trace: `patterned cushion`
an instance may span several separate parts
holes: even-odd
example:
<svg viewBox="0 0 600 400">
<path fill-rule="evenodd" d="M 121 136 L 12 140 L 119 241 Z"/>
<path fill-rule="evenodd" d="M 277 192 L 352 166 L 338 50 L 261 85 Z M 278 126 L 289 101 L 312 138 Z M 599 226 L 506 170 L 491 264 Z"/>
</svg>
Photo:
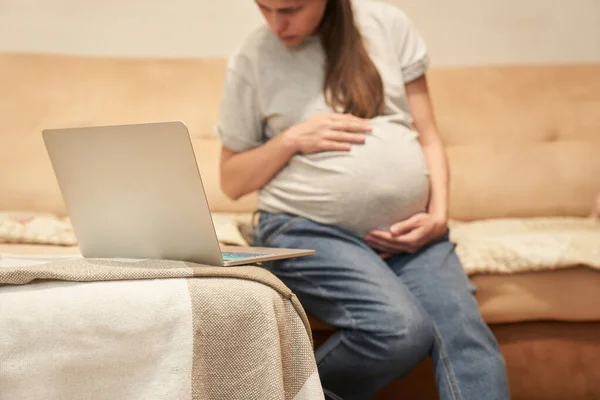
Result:
<svg viewBox="0 0 600 400">
<path fill-rule="evenodd" d="M 69 219 L 51 214 L 45 214 L 21 212 L 1 212 L 0 217 L 0 243 L 31 244 L 66 246 L 76 246 L 77 242 Z M 239 229 L 240 224 L 247 223 L 250 217 L 245 214 L 222 214 L 216 213 L 212 216 L 218 239 L 222 244 L 247 246 L 247 242 Z"/>
<path fill-rule="evenodd" d="M 70 222 L 67 218 L 49 214 L 26 213 L 22 212 L 15 212 L 13 213 L 0 213 L 0 243 L 39 244 L 45 244 L 65 246 L 75 246 L 77 243 Z"/>
<path fill-rule="evenodd" d="M 583 266 L 600 269 L 600 221 L 592 218 L 577 218 L 556 217 L 552 218 L 492 219 L 466 223 L 454 222 L 450 224 L 452 240 L 457 244 L 456 251 L 466 272 L 471 275 L 479 273 L 514 273 L 556 269 Z"/>
</svg>

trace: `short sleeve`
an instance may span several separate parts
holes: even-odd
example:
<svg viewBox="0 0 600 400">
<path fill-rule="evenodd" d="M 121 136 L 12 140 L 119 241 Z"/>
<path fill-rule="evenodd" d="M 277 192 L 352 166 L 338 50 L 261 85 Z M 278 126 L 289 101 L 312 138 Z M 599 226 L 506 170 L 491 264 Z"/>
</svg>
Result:
<svg viewBox="0 0 600 400">
<path fill-rule="evenodd" d="M 400 64 L 404 81 L 409 82 L 418 78 L 424 74 L 429 66 L 429 61 L 428 50 L 425 41 L 418 31 L 415 25 L 403 11 L 397 9 L 395 20 L 394 41 L 397 44 L 396 49 Z"/>
<path fill-rule="evenodd" d="M 242 76 L 236 72 L 232 68 L 228 68 L 226 72 L 222 98 L 217 123 L 215 128 L 217 136 L 224 146 L 234 151 L 240 152 L 249 150 L 262 144 L 263 132 L 263 124 L 257 97 L 256 88 Z"/>
</svg>

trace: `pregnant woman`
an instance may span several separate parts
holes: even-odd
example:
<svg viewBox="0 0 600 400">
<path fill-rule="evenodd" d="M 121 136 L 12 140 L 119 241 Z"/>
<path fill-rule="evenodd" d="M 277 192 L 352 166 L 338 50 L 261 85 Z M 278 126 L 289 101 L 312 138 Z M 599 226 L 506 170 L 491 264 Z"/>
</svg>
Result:
<svg viewBox="0 0 600 400">
<path fill-rule="evenodd" d="M 317 350 L 316 357 L 322 384 L 329 398 L 368 399 L 393 379 L 404 376 L 429 354 L 433 360 L 440 399 L 509 399 L 505 364 L 494 337 L 482 319 L 470 284 L 448 238 L 447 217 L 448 173 L 445 154 L 437 130 L 429 98 L 425 74 L 428 63 L 426 46 L 411 22 L 399 8 L 375 1 L 325 0 L 255 0 L 267 23 L 248 37 L 229 61 L 217 132 L 222 143 L 221 182 L 225 194 L 234 199 L 258 190 L 259 219 L 256 245 L 316 249 L 316 256 L 266 263 L 267 267 L 295 292 L 306 309 L 321 320 L 337 328 L 337 332 Z"/>
</svg>

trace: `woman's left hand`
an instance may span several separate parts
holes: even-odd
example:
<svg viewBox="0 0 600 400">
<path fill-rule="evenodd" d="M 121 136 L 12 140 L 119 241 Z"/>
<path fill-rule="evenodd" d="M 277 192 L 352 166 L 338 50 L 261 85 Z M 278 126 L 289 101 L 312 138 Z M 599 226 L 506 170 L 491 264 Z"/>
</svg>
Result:
<svg viewBox="0 0 600 400">
<path fill-rule="evenodd" d="M 415 253 L 428 244 L 442 237 L 445 233 L 447 229 L 447 220 L 444 218 L 437 218 L 428 213 L 419 213 L 406 220 L 392 225 L 389 232 L 378 230 L 374 230 L 368 233 L 364 238 L 365 242 L 380 254 L 382 258 L 387 258 L 400 253 Z"/>
</svg>

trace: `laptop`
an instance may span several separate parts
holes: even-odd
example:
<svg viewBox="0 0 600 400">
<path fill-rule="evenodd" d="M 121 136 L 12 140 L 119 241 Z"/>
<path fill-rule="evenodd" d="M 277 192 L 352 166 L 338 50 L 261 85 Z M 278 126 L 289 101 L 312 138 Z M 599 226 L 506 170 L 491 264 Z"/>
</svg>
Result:
<svg viewBox="0 0 600 400">
<path fill-rule="evenodd" d="M 161 259 L 185 261 L 214 266 L 232 266 L 254 264 L 259 262 L 312 255 L 315 250 L 225 246 L 221 247 L 218 241 L 188 130 L 184 123 L 176 121 L 154 123 L 42 130 L 43 139 L 83 257 L 88 258 Z"/>
</svg>

